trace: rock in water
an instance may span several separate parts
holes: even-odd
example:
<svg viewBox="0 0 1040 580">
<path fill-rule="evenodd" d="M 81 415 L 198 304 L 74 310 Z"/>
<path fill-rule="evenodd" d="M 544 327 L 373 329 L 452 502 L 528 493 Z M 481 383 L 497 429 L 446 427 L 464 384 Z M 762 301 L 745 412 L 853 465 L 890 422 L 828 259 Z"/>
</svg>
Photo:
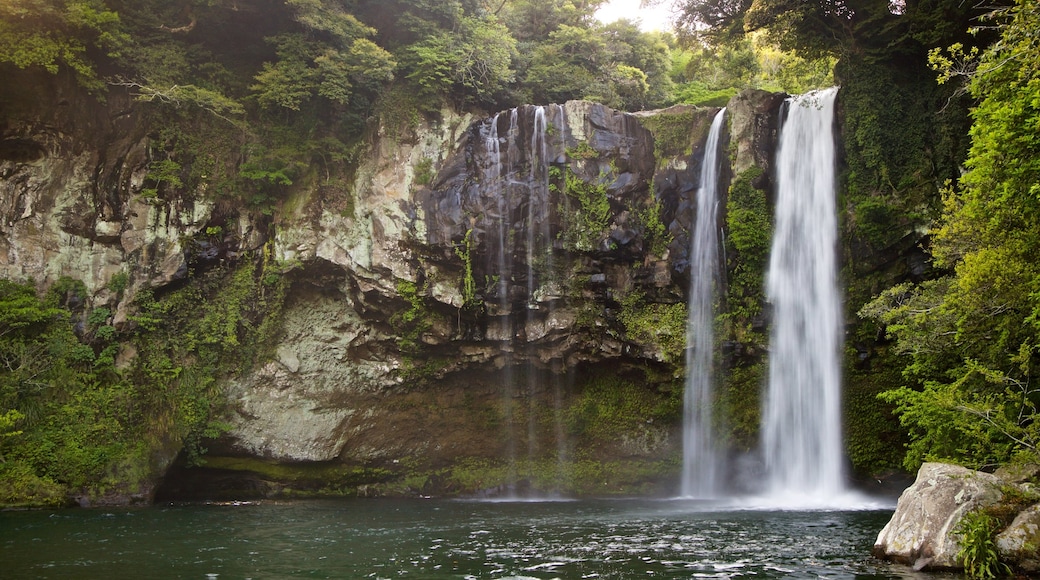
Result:
<svg viewBox="0 0 1040 580">
<path fill-rule="evenodd" d="M 998 503 L 1004 497 L 1000 490 L 1000 481 L 996 476 L 953 465 L 938 463 L 925 463 L 920 469 L 915 483 L 904 491 L 898 501 L 896 510 L 889 522 L 880 533 L 873 548 L 873 554 L 877 557 L 911 565 L 916 569 L 961 568 L 957 556 L 960 546 L 953 532 L 962 516 L 971 511 Z"/>
<path fill-rule="evenodd" d="M 1018 514 L 1010 525 L 996 537 L 996 543 L 1002 560 L 1013 562 L 1020 571 L 1030 573 L 1040 572 L 1040 503 L 1030 507 Z"/>
</svg>

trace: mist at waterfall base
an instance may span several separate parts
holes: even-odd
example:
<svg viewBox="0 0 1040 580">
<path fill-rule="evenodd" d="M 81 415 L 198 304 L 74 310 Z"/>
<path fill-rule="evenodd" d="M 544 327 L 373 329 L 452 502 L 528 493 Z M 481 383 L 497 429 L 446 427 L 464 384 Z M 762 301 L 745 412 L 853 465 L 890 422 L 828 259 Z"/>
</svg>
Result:
<svg viewBox="0 0 1040 580">
<path fill-rule="evenodd" d="M 940 578 L 871 559 L 868 554 L 878 531 L 892 514 L 886 511 L 827 512 L 761 511 L 714 511 L 666 501 L 636 500 L 593 500 L 535 503 L 494 503 L 465 501 L 360 499 L 356 500 L 304 500 L 236 505 L 179 505 L 129 509 L 0 512 L 0 558 L 5 579 L 70 578 L 289 578 L 562 579 L 693 578 L 837 578 L 863 580 L 889 578 Z"/>
<path fill-rule="evenodd" d="M 690 284 L 684 424 L 684 461 L 679 499 L 715 500 L 714 504 L 767 509 L 859 509 L 884 506 L 887 500 L 875 500 L 848 489 L 842 451 L 840 354 L 842 341 L 841 300 L 837 282 L 836 166 L 833 129 L 836 87 L 788 99 L 784 109 L 775 164 L 776 193 L 775 221 L 766 288 L 767 299 L 772 306 L 768 385 L 765 392 L 760 458 L 749 457 L 727 466 L 717 444 L 710 410 L 714 397 L 712 350 L 712 320 L 720 251 L 716 212 L 719 184 L 719 135 L 725 110 L 718 112 L 707 139 L 697 200 L 697 220 L 691 236 Z M 729 470 L 729 489 L 721 480 Z"/>
</svg>

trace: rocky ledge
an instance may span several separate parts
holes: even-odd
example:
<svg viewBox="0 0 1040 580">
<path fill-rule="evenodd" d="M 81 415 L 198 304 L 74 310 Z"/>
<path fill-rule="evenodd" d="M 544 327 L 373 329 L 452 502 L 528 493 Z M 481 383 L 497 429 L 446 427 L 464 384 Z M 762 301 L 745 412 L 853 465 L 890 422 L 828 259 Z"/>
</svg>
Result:
<svg viewBox="0 0 1040 580">
<path fill-rule="evenodd" d="M 980 514 L 995 533 L 980 540 L 994 545 L 1002 563 L 1020 572 L 1033 573 L 1040 571 L 1040 498 L 1035 481 L 1040 472 L 1040 466 L 1020 466 L 1004 468 L 992 474 L 943 463 L 926 463 L 920 468 L 915 483 L 905 490 L 899 499 L 895 512 L 876 540 L 872 553 L 877 557 L 912 566 L 916 570 L 955 570 L 964 568 L 961 552 L 966 541 L 962 521 L 968 514 Z"/>
</svg>

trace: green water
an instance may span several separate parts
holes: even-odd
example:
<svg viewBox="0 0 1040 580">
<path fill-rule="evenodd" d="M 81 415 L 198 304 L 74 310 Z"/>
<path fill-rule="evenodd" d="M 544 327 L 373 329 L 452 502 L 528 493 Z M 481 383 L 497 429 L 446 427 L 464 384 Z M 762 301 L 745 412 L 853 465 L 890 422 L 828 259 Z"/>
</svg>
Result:
<svg viewBox="0 0 1040 580">
<path fill-rule="evenodd" d="M 536 578 L 540 579 L 703 578 L 891 578 L 912 576 L 906 569 L 870 559 L 869 551 L 877 534 L 891 515 L 890 511 L 789 512 L 713 508 L 688 502 L 635 500 L 495 503 L 437 500 L 346 500 L 324 501 L 264 502 L 252 505 L 187 505 L 131 509 L 0 512 L 0 578 L 215 578 L 219 579 L 320 578 Z"/>
</svg>

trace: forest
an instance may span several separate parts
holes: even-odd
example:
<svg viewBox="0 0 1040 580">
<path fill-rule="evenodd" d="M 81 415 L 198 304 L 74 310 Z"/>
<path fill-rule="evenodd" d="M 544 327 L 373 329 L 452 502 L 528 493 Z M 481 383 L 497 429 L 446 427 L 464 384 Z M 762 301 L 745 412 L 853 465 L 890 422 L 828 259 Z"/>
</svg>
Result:
<svg viewBox="0 0 1040 580">
<path fill-rule="evenodd" d="M 37 107 L 40 82 L 64 82 L 77 97 L 101 104 L 125 97 L 138 109 L 151 144 L 140 198 L 158 205 L 186 191 L 266 217 L 275 213 L 296 183 L 312 183 L 331 190 L 348 188 L 374 126 L 412 127 L 448 108 L 487 114 L 521 105 L 590 100 L 627 112 L 677 105 L 721 106 L 749 87 L 795 94 L 835 84 L 841 87 L 843 274 L 848 291 L 848 335 L 849 381 L 869 385 L 870 397 L 847 402 L 874 447 L 849 450 L 858 466 L 871 473 L 940 459 L 980 469 L 1039 460 L 1040 425 L 1033 419 L 1040 399 L 1031 371 L 1040 361 L 1040 45 L 1040 11 L 1036 0 L 975 4 L 945 0 L 678 0 L 674 32 L 643 32 L 632 20 L 603 24 L 593 18 L 600 0 L 7 0 L 0 7 L 0 159 L 12 163 L 36 158 L 34 147 L 8 135 L 10 120 Z M 126 274 L 113 276 L 105 290 L 110 302 L 95 302 L 80 281 L 66 277 L 41 292 L 33 280 L 0 280 L 0 504 L 64 505 L 69 495 L 87 487 L 103 494 L 156 471 L 156 449 L 183 449 L 188 463 L 204 461 L 205 445 L 226 430 L 220 381 L 267 358 L 288 288 L 283 265 L 261 256 L 224 272 L 200 273 L 194 282 L 157 295 L 138 292 L 130 317 L 117 321 L 114 305 L 128 286 Z M 893 281 L 863 275 L 862 261 L 899 245 L 911 233 L 929 260 L 923 273 Z M 416 305 L 415 288 L 401 287 L 401 295 Z"/>
</svg>

